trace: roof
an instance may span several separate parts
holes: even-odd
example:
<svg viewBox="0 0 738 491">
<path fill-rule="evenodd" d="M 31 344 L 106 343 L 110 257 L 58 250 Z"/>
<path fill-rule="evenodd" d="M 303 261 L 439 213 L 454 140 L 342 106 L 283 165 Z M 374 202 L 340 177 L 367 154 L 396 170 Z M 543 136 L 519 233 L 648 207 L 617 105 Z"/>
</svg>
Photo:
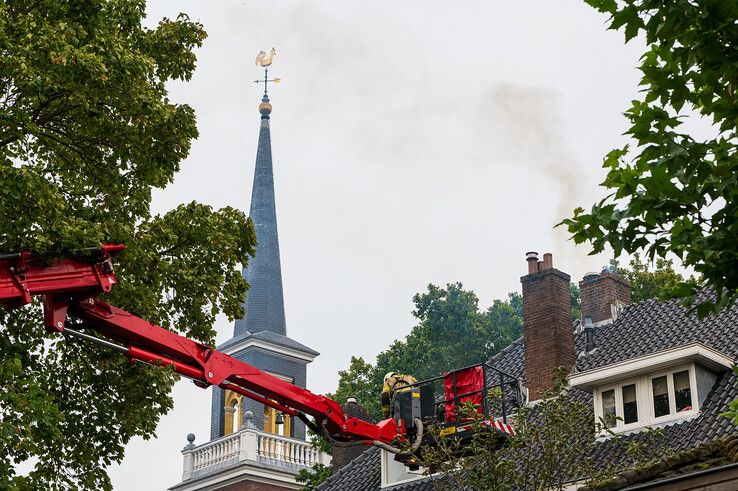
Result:
<svg viewBox="0 0 738 491">
<path fill-rule="evenodd" d="M 373 491 L 380 488 L 381 477 L 380 452 L 379 448 L 374 447 L 365 451 L 348 465 L 342 468 L 328 480 L 316 488 L 322 490 Z"/>
<path fill-rule="evenodd" d="M 662 302 L 647 300 L 624 308 L 617 320 L 612 324 L 596 328 L 595 333 L 595 344 L 607 349 L 598 349 L 577 360 L 577 370 L 582 371 L 600 367 L 687 344 L 694 341 L 700 341 L 705 345 L 732 357 L 738 359 L 738 332 L 738 309 L 735 305 L 714 316 L 699 320 L 696 315 L 687 313 L 677 300 Z M 711 295 L 706 289 L 698 295 L 698 301 L 707 299 Z M 577 349 L 581 352 L 582 345 Z M 632 342 L 637 339 L 637 343 Z"/>
<path fill-rule="evenodd" d="M 256 254 L 250 258 L 247 267 L 241 272 L 251 287 L 247 294 L 243 305 L 245 312 L 244 318 L 236 320 L 234 327 L 234 337 L 238 337 L 248 331 L 270 331 L 286 336 L 286 327 L 276 209 L 269 119 L 262 119 L 260 129 L 257 150 L 249 216 L 254 224 L 257 241 Z"/>
<path fill-rule="evenodd" d="M 615 322 L 595 328 L 595 341 L 598 349 L 585 355 L 577 357 L 576 370 L 581 371 L 597 368 L 677 347 L 698 341 L 733 358 L 738 358 L 738 304 L 713 317 L 701 319 L 687 313 L 677 300 L 662 302 L 649 300 L 625 307 Z M 738 429 L 729 419 L 720 415 L 727 410 L 727 403 L 738 398 L 738 376 L 732 372 L 726 372 L 719 377 L 702 406 L 699 416 L 691 420 L 673 423 L 663 428 L 663 438 L 659 443 L 663 448 L 678 452 L 699 446 L 713 440 L 738 434 Z M 380 490 L 380 452 L 374 449 L 363 454 L 318 488 L 322 491 L 351 491 Z M 525 381 L 525 350 L 522 336 L 489 360 L 490 364 Z M 603 463 L 627 459 L 624 446 L 606 439 L 596 446 L 596 460 Z M 435 488 L 431 479 L 423 479 L 382 489 L 397 491 L 431 491 Z M 592 404 L 592 394 L 579 389 L 572 389 L 569 396 Z M 584 334 L 575 334 L 575 351 L 581 353 L 584 347 Z M 627 440 L 645 439 L 644 433 L 633 433 L 622 437 Z M 706 291 L 702 291 L 702 297 L 710 294 Z"/>
<path fill-rule="evenodd" d="M 235 346 L 246 343 L 252 340 L 257 340 L 297 351 L 317 357 L 320 353 L 284 335 L 268 331 L 264 331 L 253 333 L 247 331 L 238 336 L 231 339 L 218 346 L 218 350 L 222 351 Z"/>
</svg>

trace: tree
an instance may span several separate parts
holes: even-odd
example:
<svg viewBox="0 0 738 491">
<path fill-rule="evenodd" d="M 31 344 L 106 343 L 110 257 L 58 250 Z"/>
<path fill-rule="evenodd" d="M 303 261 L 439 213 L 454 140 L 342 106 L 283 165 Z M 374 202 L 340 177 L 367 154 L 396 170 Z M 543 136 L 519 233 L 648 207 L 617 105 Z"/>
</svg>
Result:
<svg viewBox="0 0 738 491">
<path fill-rule="evenodd" d="M 347 396 L 355 396 L 360 404 L 372 414 L 376 421 L 382 419 L 381 406 L 379 401 L 384 375 L 391 371 L 411 374 L 419 380 L 435 377 L 447 371 L 485 361 L 518 338 L 522 332 L 522 297 L 516 293 L 509 293 L 507 301 L 495 300 L 486 311 L 480 311 L 476 294 L 463 288 L 462 283 L 450 283 L 444 289 L 430 284 L 427 291 L 414 296 L 415 309 L 412 314 L 420 321 L 403 340 L 395 340 L 388 349 L 378 354 L 376 365 L 372 366 L 361 358 L 352 357 L 349 370 L 339 372 L 339 382 L 337 390 L 331 397 L 342 402 Z"/>
<path fill-rule="evenodd" d="M 629 268 L 619 266 L 618 261 L 611 261 L 611 266 L 631 284 L 631 297 L 633 302 L 638 302 L 650 299 L 666 299 L 676 287 L 683 283 L 697 287 L 701 283 L 694 277 L 685 278 L 673 269 L 673 261 L 661 258 L 657 258 L 655 262 L 655 269 L 651 270 L 647 262 L 642 260 L 639 255 L 635 254 L 629 263 Z"/>
<path fill-rule="evenodd" d="M 119 283 L 105 300 L 158 324 L 176 329 L 205 343 L 213 344 L 215 315 L 225 313 L 230 319 L 242 314 L 241 303 L 247 287 L 237 268 L 254 252 L 255 236 L 252 225 L 241 212 L 230 208 L 216 210 L 193 202 L 161 215 L 151 216 L 151 189 L 164 187 L 172 180 L 197 133 L 193 108 L 169 101 L 165 84 L 172 79 L 189 80 L 195 67 L 194 49 L 206 38 L 202 26 L 181 15 L 175 20 L 163 19 L 154 30 L 141 27 L 146 5 L 142 0 L 7 1 L 0 4 L 0 214 L 0 251 L 9 252 L 28 249 L 51 256 L 73 249 L 107 242 L 127 244 L 127 249 L 115 258 Z M 152 437 L 159 417 L 173 406 L 169 393 L 175 378 L 171 370 L 130 363 L 121 355 L 46 332 L 41 327 L 39 303 L 0 316 L 0 487 L 24 489 L 111 489 L 105 467 L 122 459 L 124 446 L 133 436 Z M 36 463 L 27 475 L 17 475 L 15 465 L 27 461 Z"/>
<path fill-rule="evenodd" d="M 462 283 L 449 283 L 444 289 L 429 284 L 427 292 L 413 296 L 415 307 L 413 314 L 420 322 L 403 341 L 395 341 L 391 347 L 377 356 L 377 368 L 400 371 L 413 374 L 417 379 L 429 378 L 450 370 L 485 361 L 517 338 L 522 331 L 522 319 L 509 303 L 496 300 L 486 312 L 480 312 L 476 293 L 464 290 Z"/>
<path fill-rule="evenodd" d="M 362 357 L 357 357 L 351 356 L 349 368 L 338 372 L 339 378 L 338 387 L 335 393 L 326 395 L 341 404 L 346 402 L 349 397 L 355 397 L 360 404 L 376 418 L 375 421 L 378 421 L 381 414 L 381 405 L 379 399 L 379 394 L 381 390 L 381 386 L 377 387 L 375 380 L 375 369 L 371 364 L 364 361 Z"/>
<path fill-rule="evenodd" d="M 581 308 L 580 289 L 576 282 L 571 282 L 569 287 L 570 297 L 570 302 L 572 314 L 572 321 L 581 320 Z"/>
<path fill-rule="evenodd" d="M 703 315 L 732 303 L 738 294 L 738 219 L 738 136 L 736 132 L 738 113 L 736 65 L 738 61 L 736 20 L 738 16 L 738 3 L 734 1 L 705 0 L 662 2 L 646 0 L 586 0 L 589 5 L 610 16 L 610 29 L 624 29 L 626 43 L 640 34 L 649 47 L 640 60 L 642 96 L 633 102 L 625 114 L 631 124 L 627 133 L 636 143 L 612 151 L 605 157 L 603 167 L 609 171 L 602 185 L 611 192 L 587 212 L 577 207 L 572 218 L 563 220 L 576 243 L 587 241 L 593 245 L 593 253 L 601 252 L 608 244 L 618 257 L 621 252 L 635 253 L 642 250 L 650 260 L 675 255 L 687 266 L 694 268 L 716 292 L 716 300 L 696 306 L 698 314 Z M 695 285 L 681 280 L 669 294 L 694 303 Z M 680 125 L 687 119 L 694 121 L 692 132 Z"/>
<path fill-rule="evenodd" d="M 312 491 L 319 485 L 334 474 L 330 465 L 327 466 L 321 463 L 313 465 L 310 469 L 300 469 L 295 478 L 298 483 L 303 483 L 302 491 Z"/>
</svg>

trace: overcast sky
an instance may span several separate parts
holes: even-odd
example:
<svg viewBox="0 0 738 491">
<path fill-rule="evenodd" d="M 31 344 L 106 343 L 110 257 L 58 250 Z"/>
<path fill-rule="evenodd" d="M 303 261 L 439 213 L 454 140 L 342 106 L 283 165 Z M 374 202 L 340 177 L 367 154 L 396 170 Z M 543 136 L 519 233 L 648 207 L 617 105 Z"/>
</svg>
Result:
<svg viewBox="0 0 738 491">
<path fill-rule="evenodd" d="M 252 82 L 262 74 L 253 64 L 258 51 L 276 47 L 278 53 L 270 73 L 285 81 L 269 91 L 273 107 L 271 132 L 288 335 L 322 353 L 308 368 L 308 388 L 319 393 L 335 390 L 338 370 L 345 369 L 352 354 L 370 360 L 413 327 L 411 297 L 429 285 L 460 281 L 478 294 L 482 308 L 520 288 L 520 276 L 526 273 L 525 251 L 553 252 L 555 266 L 579 281 L 585 272 L 601 269 L 609 257 L 587 257 L 588 249 L 568 242 L 565 232 L 552 227 L 578 205 L 587 206 L 602 195 L 602 156 L 623 141 L 626 122 L 621 114 L 637 92 L 638 72 L 634 69 L 643 46 L 637 40 L 624 47 L 622 34 L 604 30 L 606 19 L 579 0 L 539 1 L 348 1 L 318 2 L 261 0 L 205 2 L 150 0 L 148 23 L 183 12 L 203 24 L 209 35 L 198 55 L 197 70 L 191 82 L 171 84 L 172 99 L 195 107 L 200 134 L 173 185 L 155 195 L 154 208 L 160 213 L 193 199 L 216 207 L 233 206 L 248 212 L 258 132 L 260 88 Z M 175 388 L 175 407 L 159 424 L 156 440 L 131 442 L 122 465 L 110 469 L 116 490 L 162 490 L 180 481 L 186 433 L 195 432 L 197 445 L 209 440 L 210 393 L 182 380 Z M 233 324 L 222 318 L 218 324 L 219 344 L 232 336 Z"/>
</svg>

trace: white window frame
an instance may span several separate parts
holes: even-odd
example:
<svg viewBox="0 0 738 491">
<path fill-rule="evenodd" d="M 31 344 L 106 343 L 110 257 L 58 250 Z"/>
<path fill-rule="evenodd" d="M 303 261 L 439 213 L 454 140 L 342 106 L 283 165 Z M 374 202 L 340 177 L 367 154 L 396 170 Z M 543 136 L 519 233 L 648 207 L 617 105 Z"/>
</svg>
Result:
<svg viewBox="0 0 738 491">
<path fill-rule="evenodd" d="M 602 394 L 610 390 L 614 390 L 615 396 L 616 422 L 615 426 L 607 429 L 603 428 L 603 433 L 606 433 L 608 429 L 615 432 L 625 431 L 642 426 L 641 422 L 646 409 L 643 391 L 641 389 L 641 377 L 635 378 L 625 379 L 615 384 L 611 384 L 596 390 L 595 399 L 595 415 L 597 424 L 603 424 L 604 415 L 602 405 Z M 636 393 L 637 410 L 639 419 L 635 423 L 625 424 L 623 420 L 624 414 L 622 391 L 622 386 L 635 385 Z"/>
<path fill-rule="evenodd" d="M 652 424 L 658 424 L 684 418 L 699 413 L 699 398 L 697 394 L 695 366 L 692 363 L 688 365 L 684 365 L 664 371 L 648 375 L 648 380 L 647 385 L 649 396 L 650 419 Z M 674 388 L 673 378 L 674 374 L 683 371 L 688 371 L 690 386 L 690 394 L 692 401 L 692 409 L 687 411 L 676 412 L 676 396 Z M 669 414 L 659 417 L 655 417 L 655 409 L 653 403 L 653 389 L 652 380 L 666 375 L 669 398 Z"/>
<path fill-rule="evenodd" d="M 697 392 L 695 363 L 690 363 L 655 372 L 649 373 L 633 378 L 623 378 L 615 383 L 611 383 L 597 388 L 593 392 L 593 400 L 596 424 L 601 425 L 603 420 L 602 393 L 614 389 L 617 419 L 614 427 L 608 429 L 603 427 L 599 435 L 606 435 L 609 431 L 618 433 L 691 417 L 699 413 L 699 398 Z M 689 375 L 692 409 L 676 413 L 676 400 L 673 379 L 674 374 L 683 371 L 687 371 Z M 653 391 L 652 380 L 666 375 L 669 398 L 670 413 L 666 415 L 656 418 L 653 400 Z M 636 386 L 636 396 L 638 416 L 638 421 L 626 425 L 622 419 L 624 417 L 622 387 L 633 384 Z"/>
</svg>

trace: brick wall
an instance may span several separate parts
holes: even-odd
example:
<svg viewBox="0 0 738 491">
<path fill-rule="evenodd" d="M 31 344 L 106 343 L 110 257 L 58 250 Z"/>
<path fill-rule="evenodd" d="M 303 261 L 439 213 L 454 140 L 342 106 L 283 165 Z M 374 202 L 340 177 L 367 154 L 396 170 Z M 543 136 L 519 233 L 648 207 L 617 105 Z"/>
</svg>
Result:
<svg viewBox="0 0 738 491">
<path fill-rule="evenodd" d="M 579 282 L 580 292 L 581 310 L 582 318 L 590 316 L 594 324 L 610 320 L 612 316 L 612 312 L 611 305 L 626 305 L 631 303 L 631 289 L 630 284 L 623 278 L 610 272 L 604 272 L 600 274 L 589 274 L 585 276 L 583 280 Z"/>
<path fill-rule="evenodd" d="M 529 271 L 535 271 L 521 278 L 523 290 L 524 318 L 524 334 L 526 381 L 530 400 L 539 399 L 544 391 L 553 386 L 554 369 L 562 366 L 568 373 L 574 365 L 574 346 L 569 287 L 570 276 L 552 267 L 551 255 L 546 254 L 546 263 L 532 264 Z M 529 257 L 534 262 L 538 257 Z"/>
</svg>

